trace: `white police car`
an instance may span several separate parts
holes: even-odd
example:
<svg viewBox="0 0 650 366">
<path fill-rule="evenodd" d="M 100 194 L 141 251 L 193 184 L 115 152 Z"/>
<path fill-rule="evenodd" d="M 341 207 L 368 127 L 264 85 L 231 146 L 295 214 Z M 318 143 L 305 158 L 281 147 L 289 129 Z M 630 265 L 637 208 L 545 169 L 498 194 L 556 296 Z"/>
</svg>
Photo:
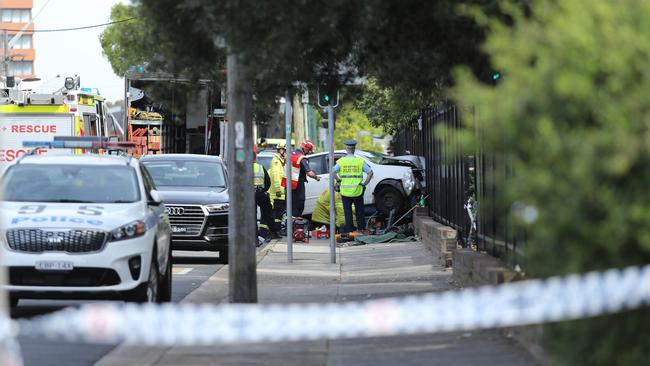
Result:
<svg viewBox="0 0 650 366">
<path fill-rule="evenodd" d="M 142 302 L 162 302 L 171 300 L 171 230 L 161 197 L 147 172 L 136 159 L 124 156 L 88 154 L 81 155 L 48 153 L 44 155 L 27 155 L 7 169 L 1 180 L 3 197 L 0 201 L 0 257 L 9 274 L 8 285 L 12 306 L 17 305 L 19 298 L 114 299 Z"/>
</svg>

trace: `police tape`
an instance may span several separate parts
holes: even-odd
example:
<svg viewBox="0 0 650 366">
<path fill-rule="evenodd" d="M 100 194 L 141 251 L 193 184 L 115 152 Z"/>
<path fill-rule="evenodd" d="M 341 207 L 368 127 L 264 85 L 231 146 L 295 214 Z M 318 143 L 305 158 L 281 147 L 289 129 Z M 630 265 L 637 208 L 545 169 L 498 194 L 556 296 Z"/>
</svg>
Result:
<svg viewBox="0 0 650 366">
<path fill-rule="evenodd" d="M 108 303 L 86 305 L 18 322 L 19 334 L 45 336 L 52 338 L 93 343 L 111 343 L 124 342 L 128 344 L 165 346 L 268 342 L 403 335 L 517 326 L 575 319 L 617 312 L 640 307 L 650 301 L 650 265 L 637 267 L 538 280 L 532 280 L 454 291 L 354 302 L 315 304 L 182 304 L 146 305 Z"/>
</svg>

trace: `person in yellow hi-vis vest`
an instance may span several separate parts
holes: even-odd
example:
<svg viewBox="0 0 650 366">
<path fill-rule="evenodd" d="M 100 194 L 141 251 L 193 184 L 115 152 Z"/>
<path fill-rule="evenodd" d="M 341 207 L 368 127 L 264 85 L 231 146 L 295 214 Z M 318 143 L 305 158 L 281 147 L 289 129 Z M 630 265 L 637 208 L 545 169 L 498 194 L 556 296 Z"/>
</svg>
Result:
<svg viewBox="0 0 650 366">
<path fill-rule="evenodd" d="M 278 143 L 276 147 L 277 153 L 273 156 L 270 164 L 269 173 L 271 181 L 271 187 L 269 191 L 273 205 L 273 214 L 275 222 L 279 226 L 281 223 L 281 219 L 286 209 L 286 204 L 285 189 L 282 185 L 282 180 L 285 174 L 285 160 L 286 147 L 285 143 Z"/>
<path fill-rule="evenodd" d="M 347 155 L 339 159 L 334 167 L 335 178 L 340 185 L 340 193 L 342 198 L 345 220 L 345 228 L 344 233 L 350 233 L 356 230 L 365 231 L 365 216 L 364 197 L 365 187 L 373 177 L 373 173 L 371 168 L 362 158 L 358 157 L 354 154 L 357 142 L 356 140 L 346 140 L 344 143 Z M 354 207 L 357 224 L 354 226 L 352 206 Z M 363 175 L 365 172 L 367 175 L 365 182 Z"/>
<path fill-rule="evenodd" d="M 254 144 L 253 150 L 254 154 L 253 171 L 253 178 L 255 190 L 255 197 L 256 207 L 260 208 L 260 225 L 259 231 L 261 235 L 267 239 L 279 237 L 278 229 L 273 218 L 272 209 L 268 191 L 271 185 L 271 181 L 268 173 L 262 164 L 257 163 L 257 149 Z"/>
<path fill-rule="evenodd" d="M 329 189 L 326 189 L 321 195 L 316 202 L 311 221 L 317 224 L 321 224 L 329 227 L 330 223 L 330 204 Z M 344 212 L 341 194 L 339 192 L 335 192 L 335 215 L 337 228 L 342 228 L 345 224 Z M 356 218 L 354 222 L 356 226 Z"/>
</svg>

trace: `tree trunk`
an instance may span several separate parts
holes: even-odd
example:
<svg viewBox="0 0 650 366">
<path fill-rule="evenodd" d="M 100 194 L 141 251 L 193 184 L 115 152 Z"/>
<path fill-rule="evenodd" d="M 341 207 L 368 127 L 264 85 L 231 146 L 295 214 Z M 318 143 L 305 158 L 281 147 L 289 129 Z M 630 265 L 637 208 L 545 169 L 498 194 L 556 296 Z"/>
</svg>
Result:
<svg viewBox="0 0 650 366">
<path fill-rule="evenodd" d="M 305 126 L 305 121 L 304 117 L 303 106 L 301 102 L 301 98 L 299 94 L 295 93 L 293 97 L 292 103 L 293 107 L 293 117 L 295 136 L 295 142 L 296 146 L 300 146 L 301 142 L 308 138 L 306 135 Z"/>
</svg>

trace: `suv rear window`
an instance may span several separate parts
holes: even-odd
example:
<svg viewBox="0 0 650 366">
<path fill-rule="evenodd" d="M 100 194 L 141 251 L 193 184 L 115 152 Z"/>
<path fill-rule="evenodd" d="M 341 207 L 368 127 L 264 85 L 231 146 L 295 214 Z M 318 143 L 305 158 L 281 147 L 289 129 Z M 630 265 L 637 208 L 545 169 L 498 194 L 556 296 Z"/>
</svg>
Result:
<svg viewBox="0 0 650 366">
<path fill-rule="evenodd" d="M 152 177 L 157 187 L 167 186 L 180 187 L 227 187 L 226 177 L 222 165 L 219 163 L 208 161 L 178 160 L 167 160 L 158 159 L 149 161 L 141 161 Z"/>
</svg>

